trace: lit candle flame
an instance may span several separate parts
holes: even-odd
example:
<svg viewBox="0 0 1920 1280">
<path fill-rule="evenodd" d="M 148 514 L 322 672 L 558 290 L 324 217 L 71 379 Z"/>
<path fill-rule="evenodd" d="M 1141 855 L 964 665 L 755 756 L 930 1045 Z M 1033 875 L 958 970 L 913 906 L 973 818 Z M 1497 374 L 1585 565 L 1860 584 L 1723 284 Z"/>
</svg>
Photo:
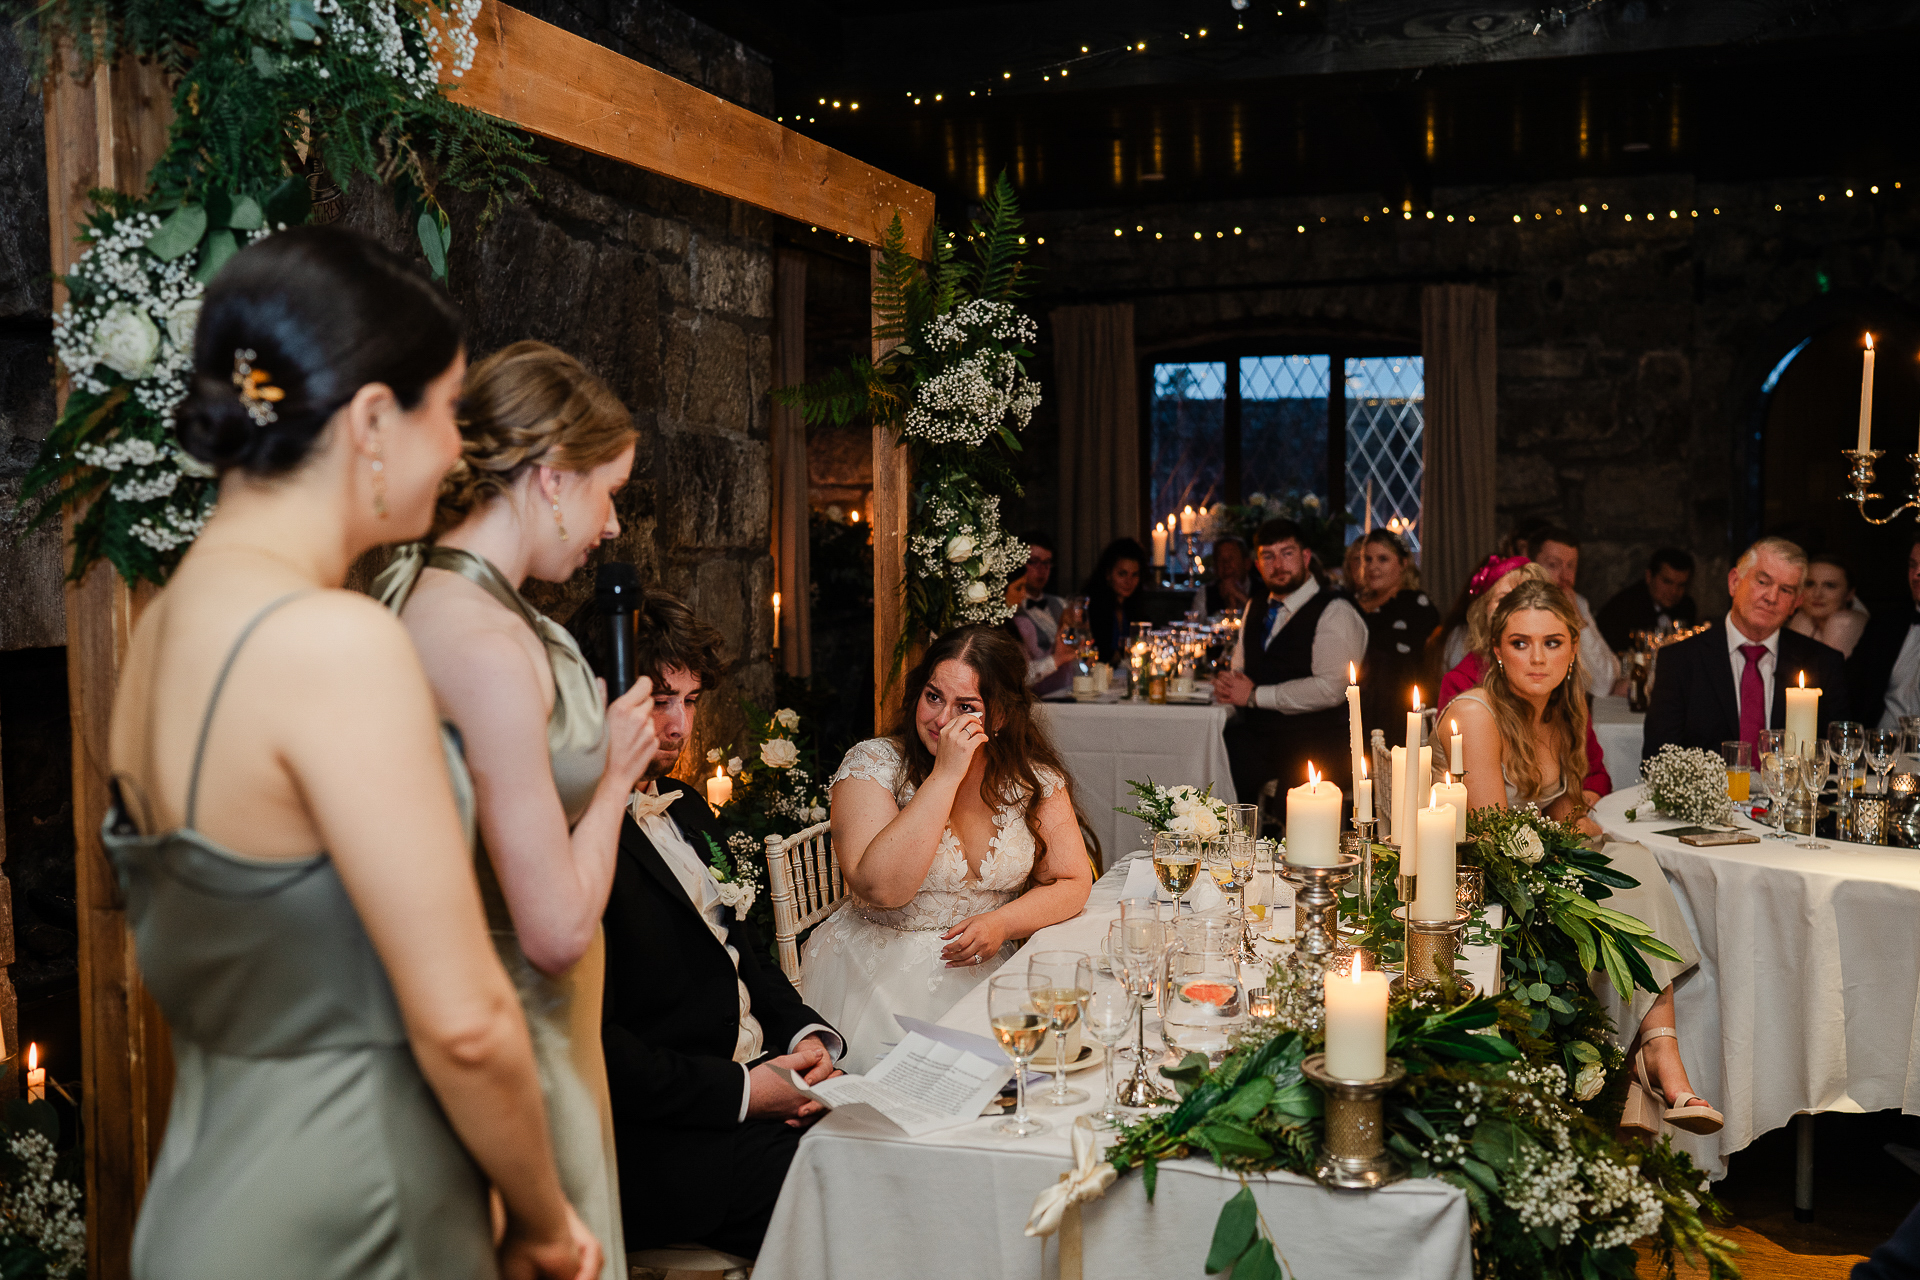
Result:
<svg viewBox="0 0 1920 1280">
<path fill-rule="evenodd" d="M 1806 679 L 1804 669 L 1799 674 L 1799 687 L 1804 689 L 1806 686 Z"/>
<path fill-rule="evenodd" d="M 1450 771 L 1443 770 L 1443 785 L 1452 785 L 1452 779 Z"/>
<path fill-rule="evenodd" d="M 1361 762 L 1361 780 L 1366 780 L 1368 776 L 1368 769 L 1367 762 L 1363 759 Z"/>
<path fill-rule="evenodd" d="M 29 1070 L 37 1068 L 37 1044 L 30 1044 L 29 1051 Z"/>
<path fill-rule="evenodd" d="M 1422 709 L 1421 692 L 1417 684 L 1412 691 L 1412 709 L 1418 711 Z"/>
<path fill-rule="evenodd" d="M 716 779 L 723 778 L 725 775 L 725 770 L 724 766 L 716 766 Z"/>
<path fill-rule="evenodd" d="M 1357 674 L 1355 664 L 1351 662 L 1349 664 L 1349 685 L 1357 684 Z"/>
<path fill-rule="evenodd" d="M 1872 336 L 1870 332 L 1865 334 L 1865 348 L 1872 351 L 1874 345 Z"/>
<path fill-rule="evenodd" d="M 1309 762 L 1307 768 L 1309 787 L 1316 790 L 1321 778 L 1321 777 L 1311 762 Z"/>
<path fill-rule="evenodd" d="M 859 523 L 861 518 L 859 510 L 857 508 L 850 511 L 849 516 L 850 522 L 855 524 Z"/>
<path fill-rule="evenodd" d="M 1459 736 L 1459 732 L 1457 720 L 1450 720 L 1450 726 L 1454 736 Z"/>
</svg>

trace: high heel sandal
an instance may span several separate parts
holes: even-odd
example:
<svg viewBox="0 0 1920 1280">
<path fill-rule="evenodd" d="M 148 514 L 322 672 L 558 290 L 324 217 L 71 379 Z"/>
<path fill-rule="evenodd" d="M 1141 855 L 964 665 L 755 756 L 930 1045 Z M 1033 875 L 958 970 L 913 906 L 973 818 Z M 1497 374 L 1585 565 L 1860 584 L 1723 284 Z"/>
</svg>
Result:
<svg viewBox="0 0 1920 1280">
<path fill-rule="evenodd" d="M 1716 1133 L 1724 1126 L 1724 1116 L 1698 1095 L 1690 1093 L 1680 1096 L 1677 1105 L 1663 1108 L 1664 1095 L 1653 1083 L 1645 1062 L 1645 1041 L 1657 1038 L 1677 1039 L 1677 1031 L 1671 1027 L 1654 1027 L 1641 1029 L 1641 1047 L 1635 1052 L 1627 1102 L 1621 1120 L 1622 1126 L 1639 1128 L 1657 1134 L 1660 1121 L 1688 1132 L 1701 1135 Z"/>
</svg>

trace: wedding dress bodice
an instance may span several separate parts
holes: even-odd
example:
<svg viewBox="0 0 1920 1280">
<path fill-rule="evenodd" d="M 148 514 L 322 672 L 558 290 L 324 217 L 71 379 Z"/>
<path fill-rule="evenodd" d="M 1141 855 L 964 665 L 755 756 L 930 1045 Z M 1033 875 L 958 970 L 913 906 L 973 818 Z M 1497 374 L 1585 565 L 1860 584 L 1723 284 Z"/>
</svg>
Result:
<svg viewBox="0 0 1920 1280">
<path fill-rule="evenodd" d="M 1037 855 L 1033 835 L 1024 821 L 1029 799 L 1023 796 L 994 805 L 993 812 L 994 833 L 975 879 L 962 845 L 950 822 L 945 825 L 927 877 L 911 902 L 898 909 L 881 909 L 852 894 L 854 909 L 868 922 L 903 931 L 945 930 L 968 917 L 990 911 L 1017 897 L 1026 888 Z M 901 809 L 911 801 L 917 789 L 906 777 L 906 763 L 900 748 L 888 738 L 865 740 L 852 748 L 832 777 L 830 787 L 850 777 L 872 781 L 887 789 Z M 1060 780 L 1043 770 L 1040 775 L 1043 799 L 1057 791 Z"/>
</svg>

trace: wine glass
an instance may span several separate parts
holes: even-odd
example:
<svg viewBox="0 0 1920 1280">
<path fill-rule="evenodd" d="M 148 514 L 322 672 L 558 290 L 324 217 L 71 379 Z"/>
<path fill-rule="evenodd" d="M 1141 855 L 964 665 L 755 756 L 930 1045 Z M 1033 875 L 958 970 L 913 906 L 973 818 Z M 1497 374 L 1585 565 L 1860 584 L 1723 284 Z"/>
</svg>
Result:
<svg viewBox="0 0 1920 1280">
<path fill-rule="evenodd" d="M 1817 739 L 1811 742 L 1802 742 L 1799 766 L 1801 778 L 1812 795 L 1814 818 L 1817 823 L 1819 797 L 1824 788 L 1831 757 L 1831 747 L 1827 741 Z M 1795 847 L 1814 850 L 1823 850 L 1831 847 L 1809 833 L 1807 839 L 1796 843 Z"/>
<path fill-rule="evenodd" d="M 1083 1003 L 1092 981 L 1092 961 L 1084 952 L 1056 950 L 1033 953 L 1029 961 L 1029 975 L 1041 984 L 1032 989 L 1034 1008 L 1046 1017 L 1055 1042 L 1054 1084 L 1038 1101 L 1048 1105 L 1063 1106 L 1087 1101 L 1090 1095 L 1066 1083 L 1066 1035 L 1079 1021 Z"/>
<path fill-rule="evenodd" d="M 1172 832 L 1155 833 L 1153 855 L 1155 876 L 1163 889 L 1173 898 L 1176 912 L 1182 897 L 1193 885 L 1200 866 L 1198 843 L 1193 836 Z"/>
<path fill-rule="evenodd" d="M 1862 754 L 1865 744 L 1864 726 L 1858 722 L 1846 721 L 1834 721 L 1829 725 L 1828 738 L 1832 759 L 1836 762 L 1838 778 L 1837 798 L 1850 807 L 1852 796 L 1852 767 Z"/>
<path fill-rule="evenodd" d="M 1147 1107 L 1165 1095 L 1164 1091 L 1147 1073 L 1148 1056 L 1144 1041 L 1145 1004 L 1154 998 L 1160 978 L 1160 969 L 1167 943 L 1168 926 L 1140 912 L 1123 920 L 1119 954 L 1123 977 L 1129 990 L 1135 996 L 1137 1037 L 1133 1052 L 1134 1066 L 1118 1098 L 1123 1106 Z"/>
<path fill-rule="evenodd" d="M 1035 1009 L 1034 992 L 1042 980 L 1027 972 L 1008 973 L 1002 972 L 989 977 L 988 1001 L 991 1027 L 996 1038 L 1015 1065 L 1016 1112 L 993 1126 L 993 1131 L 1015 1137 L 1023 1137 L 1050 1131 L 1051 1125 L 1028 1116 L 1026 1085 L 1027 1064 L 1031 1061 L 1047 1031 L 1047 1018 Z"/>
<path fill-rule="evenodd" d="M 1864 732 L 1864 747 L 1866 762 L 1879 776 L 1878 794 L 1885 796 L 1888 792 L 1888 775 L 1895 763 L 1899 751 L 1900 735 L 1897 731 L 1873 729 Z"/>
<path fill-rule="evenodd" d="M 1798 762 L 1786 749 L 1784 731 L 1770 731 L 1761 734 L 1761 768 L 1763 780 L 1770 796 L 1769 823 L 1773 829 L 1772 834 L 1779 838 L 1789 838 L 1783 826 L 1788 794 L 1797 782 Z"/>
<path fill-rule="evenodd" d="M 1131 1118 L 1117 1106 L 1114 1066 L 1119 1044 L 1134 1017 L 1139 1001 L 1122 977 L 1095 974 L 1092 979 L 1084 1007 L 1084 1025 L 1088 1033 L 1106 1048 L 1104 1106 L 1092 1115 L 1095 1120 L 1116 1125 L 1127 1123 Z"/>
</svg>

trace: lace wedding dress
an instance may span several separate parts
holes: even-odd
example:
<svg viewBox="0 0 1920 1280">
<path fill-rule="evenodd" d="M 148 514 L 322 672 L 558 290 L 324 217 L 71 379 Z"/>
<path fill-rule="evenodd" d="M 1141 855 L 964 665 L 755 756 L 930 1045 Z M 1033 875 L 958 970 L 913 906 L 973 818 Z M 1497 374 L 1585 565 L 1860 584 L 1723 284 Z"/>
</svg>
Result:
<svg viewBox="0 0 1920 1280">
<path fill-rule="evenodd" d="M 812 933 L 803 951 L 804 994 L 808 1005 L 845 1038 L 849 1050 L 840 1065 L 853 1074 L 870 1069 L 903 1034 L 895 1014 L 936 1022 L 968 991 L 996 971 L 1016 949 L 1012 941 L 982 964 L 950 969 L 942 958 L 942 934 L 961 921 L 1003 906 L 1026 890 L 1037 854 L 1033 836 L 1025 824 L 1026 799 L 995 808 L 995 833 L 974 879 L 962 846 L 950 824 L 945 828 L 925 881 L 909 905 L 889 911 L 861 901 L 857 895 Z M 902 809 L 914 796 L 900 748 L 889 739 L 872 739 L 853 746 L 830 781 L 830 788 L 847 779 L 862 779 L 883 786 Z M 1058 780 L 1042 773 L 1042 799 L 1057 790 Z"/>
</svg>

